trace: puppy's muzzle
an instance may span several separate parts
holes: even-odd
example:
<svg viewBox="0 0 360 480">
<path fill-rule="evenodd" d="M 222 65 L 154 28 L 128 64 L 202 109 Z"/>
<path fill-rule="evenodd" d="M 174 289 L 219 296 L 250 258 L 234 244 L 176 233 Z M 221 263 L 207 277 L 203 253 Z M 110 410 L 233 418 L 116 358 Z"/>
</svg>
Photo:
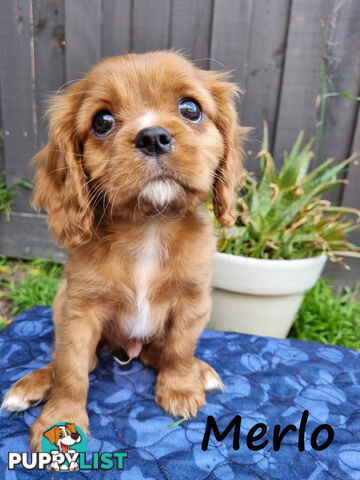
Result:
<svg viewBox="0 0 360 480">
<path fill-rule="evenodd" d="M 157 157 L 170 151 L 171 146 L 173 142 L 172 136 L 167 130 L 160 126 L 153 126 L 155 127 L 150 127 L 140 130 L 136 136 L 134 144 L 141 152 L 148 156 Z"/>
</svg>

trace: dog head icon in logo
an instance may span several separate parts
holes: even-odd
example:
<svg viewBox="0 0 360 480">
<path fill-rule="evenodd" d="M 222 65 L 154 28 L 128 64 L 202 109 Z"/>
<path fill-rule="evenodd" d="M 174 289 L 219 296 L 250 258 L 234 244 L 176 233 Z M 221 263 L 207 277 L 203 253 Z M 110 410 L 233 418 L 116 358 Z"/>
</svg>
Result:
<svg viewBox="0 0 360 480">
<path fill-rule="evenodd" d="M 81 436 L 76 430 L 75 424 L 67 423 L 63 426 L 54 426 L 43 434 L 51 443 L 57 446 L 60 452 L 64 453 L 68 453 L 69 447 L 81 441 Z"/>
<path fill-rule="evenodd" d="M 82 431 L 73 423 L 62 422 L 54 425 L 43 433 L 43 438 L 41 446 L 41 451 L 46 451 L 52 454 L 53 461 L 49 466 L 56 471 L 61 470 L 70 470 L 72 471 L 79 468 L 77 461 L 78 453 L 87 449 L 87 444 L 86 437 Z"/>
</svg>

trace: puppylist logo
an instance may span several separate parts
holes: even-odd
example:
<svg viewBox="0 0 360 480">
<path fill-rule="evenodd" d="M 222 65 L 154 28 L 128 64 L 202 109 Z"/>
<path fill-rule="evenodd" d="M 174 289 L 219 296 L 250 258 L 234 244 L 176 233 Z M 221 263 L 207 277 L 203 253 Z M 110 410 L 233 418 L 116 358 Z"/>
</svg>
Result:
<svg viewBox="0 0 360 480">
<path fill-rule="evenodd" d="M 59 423 L 54 425 L 44 432 L 41 444 L 41 451 L 48 453 L 51 455 L 52 462 L 50 464 L 50 468 L 56 471 L 63 470 L 68 470 L 73 471 L 79 469 L 79 464 L 78 462 L 80 453 L 86 454 L 87 448 L 87 439 L 79 427 L 72 423 Z"/>
<path fill-rule="evenodd" d="M 28 454 L 27 452 L 9 452 L 8 457 L 8 469 L 12 470 L 20 466 L 27 470 L 40 469 L 38 470 L 50 469 L 57 471 L 98 470 L 108 470 L 112 469 L 123 470 L 124 466 L 124 459 L 128 457 L 126 452 L 99 453 L 97 452 L 92 453 L 92 457 L 90 462 L 86 457 L 87 447 L 87 440 L 83 431 L 73 423 L 65 422 L 60 422 L 51 426 L 43 433 L 43 437 L 41 443 L 41 452 Z"/>
</svg>

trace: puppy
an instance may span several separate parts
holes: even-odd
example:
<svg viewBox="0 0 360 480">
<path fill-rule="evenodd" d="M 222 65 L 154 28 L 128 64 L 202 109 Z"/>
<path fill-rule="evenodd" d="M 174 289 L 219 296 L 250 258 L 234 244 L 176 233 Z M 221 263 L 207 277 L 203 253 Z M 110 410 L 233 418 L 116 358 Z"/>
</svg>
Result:
<svg viewBox="0 0 360 480">
<path fill-rule="evenodd" d="M 50 425 L 64 420 L 73 422 L 86 432 L 89 423 L 86 408 L 89 372 L 96 366 L 96 348 L 100 341 L 108 342 L 115 350 L 121 348 L 131 357 L 138 355 L 143 362 L 157 370 L 156 403 L 173 416 L 194 417 L 205 402 L 205 390 L 222 388 L 222 382 L 215 370 L 194 356 L 197 340 L 208 322 L 211 306 L 210 296 L 211 270 L 215 241 L 211 220 L 204 206 L 212 189 L 213 212 L 223 225 L 232 225 L 236 218 L 236 189 L 242 169 L 242 141 L 246 130 L 239 125 L 234 104 L 237 88 L 226 80 L 225 74 L 200 70 L 178 53 L 162 51 L 104 59 L 82 79 L 52 98 L 48 112 L 50 131 L 48 143 L 35 159 L 38 166 L 33 197 L 35 208 L 46 207 L 51 232 L 62 246 L 68 248 L 66 279 L 59 289 L 53 307 L 55 330 L 55 350 L 52 362 L 15 383 L 5 397 L 3 407 L 13 411 L 23 410 L 35 403 L 47 400 L 41 413 L 31 428 L 30 439 L 33 450 L 39 450 L 42 434 Z"/>
</svg>

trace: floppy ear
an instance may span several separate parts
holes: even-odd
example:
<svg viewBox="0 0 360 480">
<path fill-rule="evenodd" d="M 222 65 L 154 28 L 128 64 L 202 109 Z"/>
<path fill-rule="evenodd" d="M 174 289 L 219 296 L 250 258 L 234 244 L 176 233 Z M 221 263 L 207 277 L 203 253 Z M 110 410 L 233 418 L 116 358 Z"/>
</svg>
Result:
<svg viewBox="0 0 360 480">
<path fill-rule="evenodd" d="M 56 426 L 55 426 L 48 430 L 43 433 L 44 437 L 48 439 L 50 442 L 50 443 L 54 444 L 55 442 L 56 434 L 56 430 L 54 430 L 59 428 Z"/>
<path fill-rule="evenodd" d="M 39 167 L 34 178 L 33 206 L 38 210 L 43 206 L 47 211 L 50 230 L 61 246 L 67 247 L 76 246 L 85 243 L 90 239 L 93 220 L 93 213 L 91 205 L 90 192 L 86 182 L 86 175 L 82 166 L 80 142 L 76 135 L 75 114 L 79 97 L 76 93 L 77 85 L 73 85 L 65 93 L 55 96 L 47 113 L 50 120 L 50 132 L 48 144 L 35 156 L 34 161 Z"/>
<path fill-rule="evenodd" d="M 69 432 L 76 433 L 77 433 L 75 424 L 73 423 L 66 423 L 65 426 L 67 428 L 71 431 Z"/>
<path fill-rule="evenodd" d="M 235 106 L 235 100 L 238 94 L 238 89 L 236 85 L 230 82 L 226 81 L 226 74 L 214 72 L 207 72 L 206 79 L 208 87 L 212 96 L 216 103 L 217 111 L 215 122 L 217 127 L 222 134 L 224 145 L 224 152 L 217 168 L 213 185 L 213 205 L 215 215 L 221 224 L 225 226 L 230 226 L 234 224 L 238 215 L 236 208 L 237 194 L 237 190 L 243 170 L 243 165 L 244 151 L 242 146 L 248 129 L 240 126 Z"/>
</svg>

